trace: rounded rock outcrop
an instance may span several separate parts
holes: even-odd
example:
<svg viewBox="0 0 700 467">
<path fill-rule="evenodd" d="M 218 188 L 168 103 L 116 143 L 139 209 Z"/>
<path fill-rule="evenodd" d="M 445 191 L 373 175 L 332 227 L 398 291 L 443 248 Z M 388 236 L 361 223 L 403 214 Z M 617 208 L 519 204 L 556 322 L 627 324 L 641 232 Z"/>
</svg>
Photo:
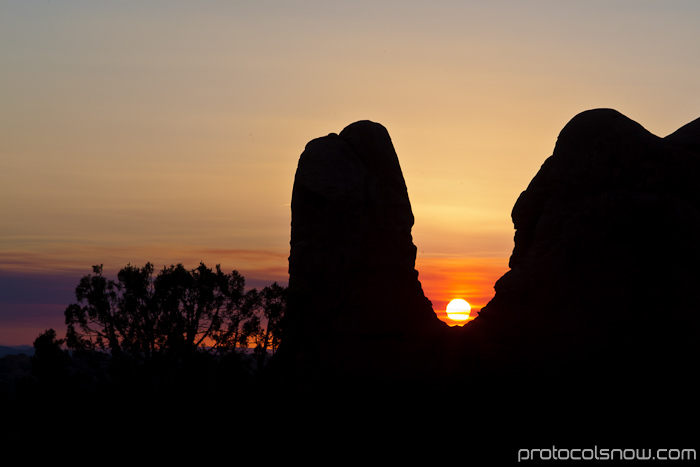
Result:
<svg viewBox="0 0 700 467">
<path fill-rule="evenodd" d="M 371 377 L 391 379 L 418 373 L 430 367 L 416 341 L 444 331 L 447 326 L 437 319 L 430 302 L 424 295 L 415 268 L 416 248 L 412 241 L 411 230 L 414 220 L 406 186 L 390 136 L 382 125 L 367 120 L 348 125 L 340 134 L 332 134 L 309 142 L 299 160 L 292 195 L 292 219 L 289 264 L 289 298 L 284 337 L 280 352 L 289 356 L 297 373 L 306 378 L 344 378 Z"/>
</svg>

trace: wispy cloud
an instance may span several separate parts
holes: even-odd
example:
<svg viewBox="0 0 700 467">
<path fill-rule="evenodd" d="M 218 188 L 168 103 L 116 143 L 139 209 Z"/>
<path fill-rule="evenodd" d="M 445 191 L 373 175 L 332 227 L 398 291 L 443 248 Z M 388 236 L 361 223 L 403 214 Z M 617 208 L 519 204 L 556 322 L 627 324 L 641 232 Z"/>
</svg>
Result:
<svg viewBox="0 0 700 467">
<path fill-rule="evenodd" d="M 224 270 L 237 270 L 243 274 L 261 278 L 273 278 L 278 281 L 286 281 L 288 252 L 283 250 L 214 248 L 200 246 L 171 244 L 158 245 L 112 246 L 67 243 L 46 243 L 33 250 L 18 250 L 0 251 L 0 272 L 19 273 L 62 273 L 89 272 L 92 265 L 103 264 L 106 271 L 116 271 L 127 264 L 144 264 L 151 261 L 157 268 L 165 267 L 171 264 L 183 263 L 186 267 L 195 267 L 201 262 L 211 267 L 220 264 Z"/>
</svg>

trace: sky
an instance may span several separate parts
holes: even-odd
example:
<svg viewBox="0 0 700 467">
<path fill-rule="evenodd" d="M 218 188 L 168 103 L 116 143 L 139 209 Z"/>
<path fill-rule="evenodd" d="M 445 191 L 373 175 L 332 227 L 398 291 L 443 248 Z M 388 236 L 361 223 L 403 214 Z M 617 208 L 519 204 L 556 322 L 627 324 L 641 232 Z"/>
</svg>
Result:
<svg viewBox="0 0 700 467">
<path fill-rule="evenodd" d="M 419 278 L 439 317 L 451 298 L 466 298 L 477 311 L 493 297 L 493 283 L 507 271 L 514 233 L 510 215 L 514 203 L 554 148 L 559 131 L 579 112 L 600 107 L 614 108 L 661 137 L 700 116 L 700 27 L 700 3 L 694 0 L 516 1 L 273 1 L 50 1 L 0 0 L 0 345 L 28 344 L 49 326 L 64 334 L 63 313 L 80 278 L 100 263 L 113 276 L 123 265 L 154 263 L 157 269 L 180 262 L 192 269 L 200 263 L 242 272 L 251 288 L 286 282 L 291 215 L 290 200 L 296 165 L 306 143 L 360 120 L 373 120 L 388 128 L 400 161 L 416 221 L 413 230 Z"/>
</svg>

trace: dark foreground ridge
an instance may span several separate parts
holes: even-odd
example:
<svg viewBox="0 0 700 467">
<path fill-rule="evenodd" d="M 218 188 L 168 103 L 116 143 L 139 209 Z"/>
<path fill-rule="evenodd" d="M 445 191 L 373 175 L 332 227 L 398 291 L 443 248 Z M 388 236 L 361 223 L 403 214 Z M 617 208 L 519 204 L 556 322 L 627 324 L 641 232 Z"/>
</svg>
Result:
<svg viewBox="0 0 700 467">
<path fill-rule="evenodd" d="M 438 321 L 421 289 L 414 266 L 416 250 L 409 233 L 414 220 L 397 156 L 385 127 L 371 122 L 357 122 L 341 132 L 310 142 L 300 158 L 293 191 L 288 320 L 279 354 L 292 392 L 388 387 L 434 395 L 452 392 L 472 395 L 469 410 L 486 418 L 518 413 L 530 422 L 546 413 L 556 430 L 555 417 L 593 421 L 597 415 L 614 412 L 626 425 L 658 435 L 660 424 L 651 432 L 640 420 L 659 417 L 676 422 L 680 412 L 697 417 L 697 384 L 700 284 L 700 119 L 661 139 L 615 110 L 599 109 L 579 114 L 561 130 L 554 152 L 516 202 L 512 215 L 516 233 L 510 269 L 495 285 L 496 295 L 474 322 L 463 328 L 450 328 Z"/>
</svg>

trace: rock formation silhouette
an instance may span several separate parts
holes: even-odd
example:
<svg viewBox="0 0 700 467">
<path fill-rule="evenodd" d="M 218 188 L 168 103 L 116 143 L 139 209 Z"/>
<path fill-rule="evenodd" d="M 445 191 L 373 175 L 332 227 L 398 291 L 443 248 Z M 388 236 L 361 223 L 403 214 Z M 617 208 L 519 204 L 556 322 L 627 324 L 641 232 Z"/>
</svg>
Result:
<svg viewBox="0 0 700 467">
<path fill-rule="evenodd" d="M 531 371 L 534 367 L 579 370 L 583 367 L 612 372 L 678 367 L 687 369 L 689 361 L 697 362 L 698 313 L 700 309 L 700 275 L 697 267 L 700 257 L 700 120 L 694 121 L 666 138 L 659 138 L 615 110 L 599 109 L 580 113 L 562 129 L 554 151 L 515 204 L 512 215 L 516 233 L 509 271 L 496 284 L 496 297 L 483 309 L 473 331 L 496 341 L 507 354 L 501 354 L 513 367 Z"/>
<path fill-rule="evenodd" d="M 663 399 L 671 405 L 655 409 L 657 415 L 675 404 L 676 411 L 685 410 L 699 388 L 693 374 L 698 365 L 700 294 L 700 118 L 662 139 L 613 109 L 597 109 L 578 114 L 560 132 L 554 151 L 512 208 L 515 242 L 509 270 L 495 285 L 496 294 L 477 319 L 462 328 L 450 328 L 438 320 L 419 283 L 410 231 L 413 219 L 404 179 L 387 130 L 379 124 L 358 121 L 339 133 L 311 141 L 300 158 L 293 189 L 289 299 L 280 360 L 297 382 L 337 380 L 382 384 L 388 382 L 432 384 L 440 391 L 478 391 L 484 419 L 491 419 L 497 406 L 502 413 L 524 407 L 541 408 L 560 397 L 575 402 L 579 415 L 626 409 L 639 416 L 641 405 Z M 547 413 L 553 417 L 561 408 L 552 405 Z"/>
<path fill-rule="evenodd" d="M 641 443 L 679 443 L 693 439 L 684 424 L 700 415 L 696 394 L 700 388 L 694 372 L 700 362 L 699 344 L 700 315 L 700 118 L 663 139 L 653 135 L 638 124 L 613 109 L 595 109 L 578 114 L 561 131 L 554 150 L 514 206 L 515 245 L 510 260 L 510 269 L 495 285 L 496 294 L 472 324 L 459 331 L 465 353 L 480 359 L 478 381 L 490 381 L 488 401 L 496 405 L 506 399 L 512 403 L 506 413 L 549 419 L 550 440 L 568 434 L 572 441 L 633 439 Z"/>
<path fill-rule="evenodd" d="M 429 341 L 448 327 L 436 318 L 428 299 L 424 296 L 415 268 L 416 248 L 412 242 L 411 231 L 414 220 L 403 175 L 388 132 L 383 126 L 369 121 L 362 121 L 350 125 L 338 134 L 332 134 L 309 142 L 300 158 L 293 187 L 289 293 L 285 332 L 280 352 L 294 355 L 295 369 L 307 378 L 392 378 L 401 374 L 410 375 L 427 367 L 419 341 Z"/>
</svg>

